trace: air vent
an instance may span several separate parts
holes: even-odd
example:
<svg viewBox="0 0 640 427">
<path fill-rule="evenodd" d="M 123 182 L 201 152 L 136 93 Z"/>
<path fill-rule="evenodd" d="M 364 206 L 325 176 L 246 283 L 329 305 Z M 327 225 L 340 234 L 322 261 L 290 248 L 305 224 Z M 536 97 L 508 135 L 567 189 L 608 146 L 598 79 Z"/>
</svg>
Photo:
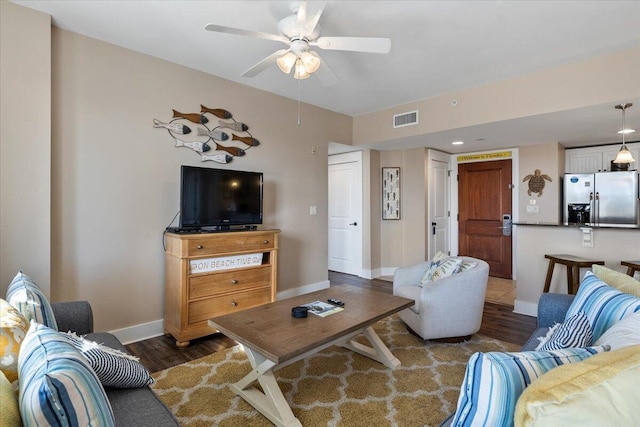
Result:
<svg viewBox="0 0 640 427">
<path fill-rule="evenodd" d="M 407 126 L 414 125 L 418 123 L 418 110 L 405 113 L 394 115 L 393 120 L 393 127 L 396 128 Z"/>
</svg>

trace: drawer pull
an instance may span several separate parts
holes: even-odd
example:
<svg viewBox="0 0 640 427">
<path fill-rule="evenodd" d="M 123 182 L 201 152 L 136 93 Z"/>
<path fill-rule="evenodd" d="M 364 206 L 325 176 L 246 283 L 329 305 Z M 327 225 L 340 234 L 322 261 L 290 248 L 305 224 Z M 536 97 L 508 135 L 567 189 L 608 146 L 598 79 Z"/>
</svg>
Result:
<svg viewBox="0 0 640 427">
<path fill-rule="evenodd" d="M 234 279 L 230 281 L 232 282 L 230 283 L 234 284 L 238 284 L 238 280 Z"/>
<path fill-rule="evenodd" d="M 239 304 L 238 303 L 234 301 L 234 302 L 231 303 L 232 308 L 233 307 L 235 307 Z"/>
<path fill-rule="evenodd" d="M 268 240 L 263 240 L 265 241 L 262 243 L 267 244 L 270 242 Z"/>
<path fill-rule="evenodd" d="M 203 249 L 203 246 L 201 245 L 197 245 L 197 249 Z"/>
</svg>

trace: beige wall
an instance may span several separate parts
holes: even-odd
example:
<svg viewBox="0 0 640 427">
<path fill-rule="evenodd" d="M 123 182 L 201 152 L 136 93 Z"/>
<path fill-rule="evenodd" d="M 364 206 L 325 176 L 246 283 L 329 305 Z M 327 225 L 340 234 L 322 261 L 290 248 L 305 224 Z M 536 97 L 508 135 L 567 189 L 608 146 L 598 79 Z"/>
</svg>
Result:
<svg viewBox="0 0 640 427">
<path fill-rule="evenodd" d="M 22 151 L 11 159 L 17 171 L 33 172 L 43 157 L 47 179 L 39 178 L 37 195 L 33 195 L 36 211 L 25 211 L 29 222 L 51 222 L 51 257 L 49 253 L 48 228 L 28 249 L 42 262 L 24 269 L 30 274 L 51 261 L 51 300 L 88 299 L 93 305 L 97 329 L 112 330 L 159 320 L 163 317 L 164 261 L 161 237 L 163 231 L 179 209 L 179 169 L 182 164 L 261 171 L 265 179 L 264 228 L 280 228 L 279 292 L 306 285 L 327 284 L 327 176 L 326 159 L 329 141 L 351 144 L 352 118 L 305 104 L 301 105 L 302 126 L 296 124 L 297 102 L 56 28 L 51 29 L 47 16 L 46 26 L 32 21 L 16 23 L 26 31 L 19 34 L 44 50 L 40 55 L 46 59 L 51 46 L 52 71 L 43 65 L 36 76 L 31 76 L 32 70 L 22 69 L 11 84 L 37 87 L 33 96 L 23 88 L 24 95 L 5 101 L 3 84 L 2 121 L 16 118 L 5 113 L 13 108 L 32 120 L 22 122 L 22 135 L 29 135 L 30 157 Z M 165 130 L 152 128 L 152 118 L 169 121 L 172 108 L 186 112 L 198 111 L 200 104 L 230 110 L 236 119 L 247 123 L 252 133 L 262 143 L 227 165 L 200 162 L 198 155 L 185 148 L 176 148 Z M 5 49 L 5 19 L 12 22 L 31 9 L 3 4 L 2 62 L 16 58 L 28 64 L 21 54 Z M 5 249 L 20 245 L 26 231 L 7 233 L 2 231 L 2 260 L 11 271 L 28 257 L 24 252 L 5 262 Z M 24 201 L 24 194 L 5 195 L 3 178 L 3 217 L 6 203 L 17 205 Z M 47 137 L 39 138 L 37 148 L 31 138 L 42 129 L 51 130 L 51 157 Z M 37 108 L 39 102 L 53 112 L 52 127 Z M 52 77 L 52 103 L 39 88 Z M 2 154 L 11 148 L 3 125 Z M 309 216 L 309 205 L 318 205 L 318 216 Z M 51 163 L 51 191 L 48 187 L 47 164 Z M 25 214 L 17 209 L 10 213 Z"/>
<path fill-rule="evenodd" d="M 555 68 L 498 82 L 443 95 L 359 116 L 354 118 L 354 145 L 373 143 L 457 128 L 572 109 L 618 101 L 640 91 L 640 48 L 635 48 Z M 420 124 L 393 129 L 391 125 L 393 115 L 414 110 L 419 110 Z M 450 106 L 453 99 L 458 101 L 455 107 Z"/>
<path fill-rule="evenodd" d="M 50 16 L 6 1 L 0 1 L 0 136 L 0 295 L 4 296 L 6 288 L 18 269 L 22 269 L 38 283 L 46 294 L 50 293 L 51 272 L 50 251 L 51 229 L 50 209 L 51 197 L 51 93 Z"/>
<path fill-rule="evenodd" d="M 380 183 L 381 167 L 401 167 L 401 211 L 400 220 L 380 220 L 380 239 L 381 243 L 380 258 L 381 268 L 384 274 L 390 274 L 395 268 L 423 261 L 426 255 L 425 249 L 426 217 L 426 187 L 427 183 L 426 174 L 426 149 L 422 148 L 400 151 L 380 151 L 380 169 L 372 171 Z M 381 210 L 380 202 L 371 208 Z"/>
<path fill-rule="evenodd" d="M 560 213 L 560 200 L 561 178 L 564 171 L 564 151 L 559 143 L 552 143 L 532 146 L 524 146 L 519 148 L 519 175 L 518 179 L 519 185 L 518 201 L 519 213 L 519 222 L 546 223 L 558 224 L 561 220 Z M 534 175 L 536 169 L 540 170 L 541 174 L 549 176 L 553 181 L 544 180 L 545 185 L 542 194 L 536 193 L 528 194 L 529 182 L 522 181 L 527 175 Z M 528 206 L 537 207 L 538 213 L 526 211 Z"/>
<path fill-rule="evenodd" d="M 264 228 L 281 228 L 278 292 L 327 280 L 327 176 L 326 157 L 329 141 L 350 143 L 352 122 L 349 117 L 306 105 L 301 106 L 302 126 L 296 125 L 297 105 L 294 101 L 62 30 L 54 28 L 53 33 L 53 221 L 54 225 L 53 294 L 55 300 L 84 298 L 94 302 L 98 328 L 114 329 L 159 319 L 163 316 L 164 261 L 161 234 L 179 208 L 179 170 L 181 164 L 202 165 L 197 155 L 187 148 L 176 148 L 166 131 L 153 128 L 151 119 L 170 120 L 172 108 L 185 112 L 198 111 L 200 104 L 229 110 L 237 120 L 248 124 L 253 136 L 262 143 L 227 165 L 208 163 L 204 166 L 264 172 Z M 309 216 L 310 205 L 319 206 L 318 215 Z"/>
</svg>

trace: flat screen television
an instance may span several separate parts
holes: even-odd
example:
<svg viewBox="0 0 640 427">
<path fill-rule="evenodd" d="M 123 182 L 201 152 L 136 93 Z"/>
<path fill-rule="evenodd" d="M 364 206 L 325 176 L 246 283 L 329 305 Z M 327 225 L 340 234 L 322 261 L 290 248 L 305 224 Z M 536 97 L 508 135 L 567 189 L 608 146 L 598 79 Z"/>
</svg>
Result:
<svg viewBox="0 0 640 427">
<path fill-rule="evenodd" d="M 180 229 L 185 230 L 224 230 L 229 229 L 233 226 L 248 226 L 262 224 L 263 212 L 263 173 L 257 172 L 239 171 L 188 166 L 182 165 L 181 170 L 180 222 Z"/>
</svg>

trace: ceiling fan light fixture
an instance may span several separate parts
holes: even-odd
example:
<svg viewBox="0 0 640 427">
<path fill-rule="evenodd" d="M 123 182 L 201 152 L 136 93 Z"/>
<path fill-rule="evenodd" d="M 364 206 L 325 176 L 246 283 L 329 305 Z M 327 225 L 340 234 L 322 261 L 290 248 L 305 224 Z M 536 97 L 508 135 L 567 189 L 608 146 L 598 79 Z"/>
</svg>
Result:
<svg viewBox="0 0 640 427">
<path fill-rule="evenodd" d="M 288 52 L 288 53 L 280 57 L 276 60 L 278 66 L 283 73 L 289 74 L 291 70 L 296 63 L 297 57 L 293 52 Z"/>
<path fill-rule="evenodd" d="M 614 108 L 622 110 L 622 129 L 618 133 L 622 133 L 622 145 L 613 163 L 620 164 L 628 164 L 636 161 L 628 149 L 625 142 L 625 135 L 634 131 L 626 128 L 625 125 L 625 111 L 633 105 L 632 103 L 627 103 L 623 104 L 617 104 Z"/>
<path fill-rule="evenodd" d="M 311 74 L 318 70 L 321 62 L 319 58 L 313 55 L 309 52 L 305 52 L 299 57 L 307 73 Z"/>
<path fill-rule="evenodd" d="M 294 78 L 300 80 L 309 78 L 311 74 L 307 71 L 303 63 L 301 58 L 298 58 L 295 63 L 294 70 Z"/>
</svg>

